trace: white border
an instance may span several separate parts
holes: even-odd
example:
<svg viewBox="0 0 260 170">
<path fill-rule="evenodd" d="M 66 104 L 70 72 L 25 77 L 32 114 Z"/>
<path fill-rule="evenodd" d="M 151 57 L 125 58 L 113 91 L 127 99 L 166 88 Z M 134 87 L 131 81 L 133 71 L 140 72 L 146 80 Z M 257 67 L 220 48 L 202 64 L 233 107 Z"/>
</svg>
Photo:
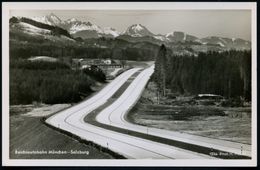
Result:
<svg viewBox="0 0 260 170">
<path fill-rule="evenodd" d="M 223 3 L 215 2 L 210 2 L 206 3 L 200 2 L 193 3 L 187 2 L 120 2 L 64 2 L 27 2 L 3 2 L 3 7 L 12 10 L 26 9 L 45 10 L 70 10 L 68 9 L 75 10 L 91 10 L 89 9 L 96 10 L 185 10 L 198 9 L 196 10 L 205 9 L 252 9 L 256 7 L 256 3 L 246 2 L 239 2 L 235 3 L 231 2 L 221 2 Z"/>
<path fill-rule="evenodd" d="M 257 131 L 257 123 L 256 125 L 257 115 L 256 113 L 257 109 L 257 85 L 256 72 L 257 68 L 256 61 L 256 2 L 220 2 L 195 3 L 187 2 L 183 3 L 179 2 L 132 2 L 67 2 L 3 2 L 2 5 L 2 96 L 2 165 L 5 166 L 73 166 L 148 166 L 257 166 L 257 141 L 256 137 Z M 31 160 L 9 159 L 9 56 L 9 10 L 18 10 L 24 10 L 60 10 L 105 10 L 192 10 L 208 10 L 219 9 L 242 10 L 251 10 L 252 17 L 251 18 L 251 23 L 252 61 L 252 160 L 151 160 L 147 159 L 143 160 L 95 160 L 97 159 L 89 160 L 68 159 L 58 160 L 51 160 L 47 159 L 43 160 Z"/>
</svg>

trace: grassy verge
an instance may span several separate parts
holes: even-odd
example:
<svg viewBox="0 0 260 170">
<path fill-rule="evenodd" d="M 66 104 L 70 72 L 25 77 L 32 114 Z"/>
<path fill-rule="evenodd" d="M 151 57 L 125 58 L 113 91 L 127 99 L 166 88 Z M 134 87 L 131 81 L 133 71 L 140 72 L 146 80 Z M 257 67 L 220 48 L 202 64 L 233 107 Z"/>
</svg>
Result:
<svg viewBox="0 0 260 170">
<path fill-rule="evenodd" d="M 212 138 L 213 138 L 248 144 L 251 144 L 251 107 L 224 107 L 214 104 L 208 105 L 209 102 L 197 102 L 192 99 L 192 96 L 177 96 L 175 99 L 163 98 L 160 99 L 160 104 L 158 104 L 157 97 L 153 85 L 148 85 L 141 98 L 137 104 L 130 112 L 127 116 L 127 119 L 131 122 L 137 124 L 175 131 Z"/>
</svg>

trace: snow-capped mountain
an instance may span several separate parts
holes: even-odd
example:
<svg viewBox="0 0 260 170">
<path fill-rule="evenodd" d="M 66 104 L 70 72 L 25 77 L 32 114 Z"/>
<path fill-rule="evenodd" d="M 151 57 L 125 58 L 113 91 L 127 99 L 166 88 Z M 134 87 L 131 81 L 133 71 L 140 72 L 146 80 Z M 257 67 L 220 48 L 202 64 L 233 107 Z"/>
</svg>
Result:
<svg viewBox="0 0 260 170">
<path fill-rule="evenodd" d="M 159 35 L 154 35 L 153 37 L 158 40 L 163 41 L 168 41 L 165 35 L 157 34 Z"/>
<path fill-rule="evenodd" d="M 34 17 L 30 18 L 32 19 L 39 22 L 54 26 L 58 26 L 66 30 L 72 35 L 75 37 L 77 37 L 79 36 L 83 38 L 90 38 L 107 37 L 117 37 L 119 34 L 120 33 L 116 30 L 112 28 L 108 27 L 102 28 L 96 25 L 89 22 L 85 22 L 77 20 L 76 18 L 72 18 L 67 20 L 62 20 L 54 14 L 52 13 L 50 14 L 45 16 L 39 17 Z"/>
<path fill-rule="evenodd" d="M 74 19 L 67 20 L 60 26 L 62 27 L 70 32 L 74 37 L 89 38 L 108 37 L 113 38 L 118 36 L 119 34 L 119 32 L 113 28 L 109 27 L 102 28 L 96 25 L 89 22 L 85 22 L 79 21 L 73 18 Z"/>
<path fill-rule="evenodd" d="M 172 32 L 165 35 L 166 39 L 172 42 L 185 41 L 197 41 L 198 39 L 196 36 L 190 35 L 183 32 L 177 31 L 173 32 Z"/>
<path fill-rule="evenodd" d="M 109 27 L 105 27 L 103 30 L 103 34 L 108 35 L 113 35 L 111 36 L 116 37 L 120 35 L 120 32 L 113 28 Z"/>
<path fill-rule="evenodd" d="M 95 31 L 95 32 L 100 34 L 103 33 L 103 29 L 98 26 L 89 22 L 85 22 L 79 21 L 73 18 L 74 19 L 67 20 L 64 22 L 65 23 L 60 26 L 66 29 L 72 34 L 74 34 L 80 31 L 84 31 L 86 30 L 91 31 Z"/>
<path fill-rule="evenodd" d="M 195 36 L 187 34 L 183 32 L 177 31 L 169 33 L 165 35 L 158 34 L 154 34 L 150 31 L 144 26 L 140 24 L 135 24 L 130 26 L 121 34 L 124 35 L 128 35 L 134 37 L 141 37 L 150 36 L 158 40 L 163 41 L 169 42 L 186 41 L 197 41 L 200 39 Z"/>
<path fill-rule="evenodd" d="M 144 26 L 140 24 L 136 24 L 129 26 L 126 30 L 126 31 L 121 34 L 128 35 L 129 35 L 133 37 L 140 37 L 147 36 L 151 36 L 155 35 L 151 32 Z"/>
<path fill-rule="evenodd" d="M 35 17 L 31 17 L 30 19 L 43 23 L 54 26 L 60 26 L 62 22 L 62 20 L 54 14 L 52 13 L 50 14 L 45 16 Z"/>
<path fill-rule="evenodd" d="M 88 30 L 90 31 L 94 31 L 98 33 L 103 33 L 103 29 L 98 26 L 89 22 L 83 22 L 78 20 L 74 18 L 73 18 L 65 21 L 64 22 L 64 23 L 60 25 L 62 27 L 67 30 L 72 34 L 74 34 L 80 31 Z"/>
<path fill-rule="evenodd" d="M 238 38 L 228 38 L 213 36 L 208 36 L 210 37 L 202 38 L 201 41 L 203 44 L 217 44 L 222 47 L 233 48 L 247 49 L 250 48 L 251 44 L 251 43 L 252 42 L 248 41 Z"/>
<path fill-rule="evenodd" d="M 167 42 L 177 42 L 181 41 L 182 42 L 189 41 L 196 42 L 200 42 L 199 38 L 195 36 L 187 34 L 183 32 L 177 31 L 171 32 L 164 35 L 158 34 L 154 34 L 148 30 L 145 26 L 143 26 L 140 24 L 135 24 L 128 27 L 126 31 L 121 34 L 126 35 L 128 35 L 134 37 L 141 37 L 150 36 L 160 41 Z"/>
</svg>

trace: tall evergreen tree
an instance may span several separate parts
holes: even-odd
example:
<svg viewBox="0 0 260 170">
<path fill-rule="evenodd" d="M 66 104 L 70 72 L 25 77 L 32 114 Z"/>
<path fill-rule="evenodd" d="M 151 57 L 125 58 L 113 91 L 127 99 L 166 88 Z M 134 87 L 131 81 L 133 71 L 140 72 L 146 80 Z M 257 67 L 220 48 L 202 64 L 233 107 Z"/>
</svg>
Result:
<svg viewBox="0 0 260 170">
<path fill-rule="evenodd" d="M 165 96 L 166 84 L 166 64 L 167 60 L 166 56 L 167 52 L 165 45 L 163 43 L 160 48 L 157 57 L 156 55 L 155 68 L 155 80 L 157 83 L 159 90 L 160 93 L 164 96 Z"/>
</svg>

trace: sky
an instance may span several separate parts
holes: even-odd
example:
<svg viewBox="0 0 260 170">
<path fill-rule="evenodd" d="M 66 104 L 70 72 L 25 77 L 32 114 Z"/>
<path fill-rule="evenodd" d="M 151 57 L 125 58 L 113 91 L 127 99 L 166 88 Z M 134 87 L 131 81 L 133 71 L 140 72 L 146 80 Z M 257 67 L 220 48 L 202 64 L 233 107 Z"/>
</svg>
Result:
<svg viewBox="0 0 260 170">
<path fill-rule="evenodd" d="M 47 15 L 53 13 L 61 19 L 64 20 L 72 18 L 75 18 L 82 21 L 88 21 L 102 27 L 111 27 L 121 32 L 126 30 L 129 25 L 136 24 L 141 24 L 143 25 L 152 32 L 156 34 L 166 34 L 175 31 L 181 31 L 201 38 L 209 36 L 218 36 L 232 38 L 241 38 L 247 40 L 251 40 L 251 10 L 14 10 L 10 12 L 10 16 L 22 16 L 26 17 L 41 16 Z"/>
</svg>

